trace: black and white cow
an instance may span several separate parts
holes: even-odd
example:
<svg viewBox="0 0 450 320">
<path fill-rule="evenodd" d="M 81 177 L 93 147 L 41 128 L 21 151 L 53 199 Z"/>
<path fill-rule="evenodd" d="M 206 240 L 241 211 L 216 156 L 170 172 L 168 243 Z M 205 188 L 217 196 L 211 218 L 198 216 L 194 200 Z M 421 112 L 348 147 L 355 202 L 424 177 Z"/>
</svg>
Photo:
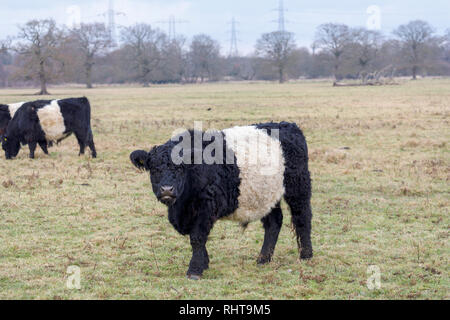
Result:
<svg viewBox="0 0 450 320">
<path fill-rule="evenodd" d="M 20 103 L 16 103 L 5 105 L 0 104 L 0 138 L 2 142 L 4 139 L 4 135 L 8 126 L 10 121 L 11 121 L 15 114 L 25 102 L 18 102 Z M 53 146 L 53 142 L 49 141 L 46 146 L 51 147 Z M 47 149 L 44 148 L 43 151 L 47 153 Z"/>
<path fill-rule="evenodd" d="M 17 111 L 24 103 L 25 102 L 19 102 L 21 103 L 10 104 L 6 105 L 0 104 L 0 136 L 3 136 L 6 131 L 7 127 L 9 123 L 12 119 Z"/>
<path fill-rule="evenodd" d="M 290 209 L 300 251 L 300 259 L 310 259 L 313 254 L 311 239 L 311 182 L 308 167 L 308 153 L 306 140 L 302 132 L 295 123 L 282 122 L 230 128 L 222 131 L 217 131 L 212 139 L 210 132 L 200 145 L 195 146 L 195 137 L 190 144 L 191 148 L 186 152 L 191 154 L 180 163 L 178 156 L 185 156 L 186 151 L 178 147 L 186 134 L 181 134 L 163 145 L 155 147 L 148 152 L 141 150 L 134 151 L 130 156 L 131 161 L 136 167 L 150 172 L 152 188 L 158 200 L 168 206 L 168 219 L 173 226 L 181 235 L 189 235 L 193 253 L 187 274 L 189 279 L 199 279 L 209 264 L 206 242 L 211 229 L 217 220 L 224 218 L 235 220 L 244 225 L 256 220 L 261 220 L 265 229 L 264 243 L 257 262 L 263 264 L 271 261 L 283 219 L 280 202 L 284 197 Z M 205 160 L 205 155 L 209 152 L 217 160 L 213 163 Z M 205 137 L 206 132 L 188 131 L 190 137 L 198 135 Z M 216 145 L 223 147 L 210 148 L 222 136 L 223 142 Z M 194 162 L 195 156 L 203 154 L 200 161 Z"/>
<path fill-rule="evenodd" d="M 42 100 L 24 103 L 15 113 L 7 128 L 2 140 L 2 146 L 5 152 L 6 159 L 11 159 L 17 155 L 22 145 L 28 144 L 30 151 L 30 158 L 34 158 L 34 154 L 38 143 L 43 150 L 48 155 L 47 144 L 53 142 L 59 142 L 74 133 L 78 141 L 80 148 L 80 155 L 84 153 L 86 146 L 90 147 L 93 158 L 97 155 L 93 139 L 90 121 L 91 115 L 91 110 L 89 102 L 87 98 L 73 98 L 58 100 Z"/>
</svg>

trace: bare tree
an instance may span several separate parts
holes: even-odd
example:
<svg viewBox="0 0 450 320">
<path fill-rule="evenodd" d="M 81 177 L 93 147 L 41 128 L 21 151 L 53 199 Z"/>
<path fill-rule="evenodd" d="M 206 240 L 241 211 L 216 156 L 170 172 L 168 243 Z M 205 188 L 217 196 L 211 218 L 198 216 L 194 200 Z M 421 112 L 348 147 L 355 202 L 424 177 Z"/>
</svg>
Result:
<svg viewBox="0 0 450 320">
<path fill-rule="evenodd" d="M 10 42 L 7 40 L 0 40 L 0 86 L 6 86 L 8 82 L 8 73 L 6 69 L 5 70 L 5 65 L 10 63 L 12 59 L 11 60 L 11 55 L 9 54 L 8 49 L 10 46 Z"/>
<path fill-rule="evenodd" d="M 442 43 L 443 51 L 443 57 L 444 61 L 450 64 L 450 28 L 446 30 L 446 34 L 444 35 Z"/>
<path fill-rule="evenodd" d="M 333 56 L 333 74 L 336 81 L 338 80 L 338 74 L 340 66 L 341 65 L 343 56 L 347 49 L 351 39 L 351 35 L 349 27 L 345 25 L 341 24 L 327 23 L 328 24 L 323 24 L 318 27 L 315 38 L 315 43 L 323 50 Z"/>
<path fill-rule="evenodd" d="M 366 28 L 357 28 L 352 31 L 352 41 L 354 45 L 352 49 L 355 59 L 360 68 L 360 71 L 367 71 L 371 63 L 375 60 L 383 42 L 382 34 L 378 31 L 365 29 Z"/>
<path fill-rule="evenodd" d="M 75 41 L 76 45 L 83 54 L 84 58 L 84 69 L 87 88 L 92 88 L 92 71 L 95 64 L 95 57 L 99 54 L 103 53 L 111 46 L 112 42 L 109 31 L 103 23 L 92 23 L 90 24 L 83 24 L 71 30 L 71 36 Z"/>
<path fill-rule="evenodd" d="M 418 72 L 424 75 L 450 75 L 450 30 L 438 36 L 427 22 L 413 21 L 396 29 L 392 36 L 384 38 L 381 33 L 362 28 L 354 29 L 342 24 L 324 24 L 318 27 L 314 41 L 310 49 L 296 47 L 293 34 L 285 32 L 275 32 L 262 35 L 256 44 L 254 56 L 226 58 L 221 56 L 219 43 L 207 35 L 197 35 L 188 45 L 185 38 L 169 39 L 166 34 L 146 24 L 139 24 L 123 29 L 122 36 L 123 46 L 111 48 L 108 29 L 102 23 L 84 24 L 71 30 L 57 28 L 53 20 L 33 20 L 20 27 L 19 35 L 6 41 L 0 41 L 0 86 L 19 85 L 32 80 L 41 85 L 40 95 L 47 93 L 47 84 L 59 82 L 85 83 L 89 89 L 93 83 L 117 83 L 138 82 L 146 86 L 152 83 L 211 81 L 217 80 L 224 76 L 228 79 L 243 80 L 257 79 L 283 82 L 288 79 L 302 77 L 313 78 L 334 76 L 336 86 L 339 79 L 362 79 L 362 85 L 374 85 L 383 84 L 387 78 L 392 79 L 394 75 L 417 77 Z"/>
<path fill-rule="evenodd" d="M 427 22 L 419 20 L 416 20 L 400 26 L 394 31 L 394 35 L 399 38 L 403 45 L 405 54 L 412 71 L 412 76 L 414 80 L 417 78 L 417 74 L 426 59 L 427 52 L 426 48 L 428 43 L 432 38 L 434 31 L 432 27 Z"/>
<path fill-rule="evenodd" d="M 152 73 L 160 63 L 162 59 L 162 48 L 166 40 L 166 36 L 158 30 L 153 30 L 149 24 L 137 24 L 133 26 L 124 28 L 121 36 L 129 55 L 130 60 L 137 75 L 137 79 L 144 87 L 148 87 L 151 80 Z"/>
<path fill-rule="evenodd" d="M 57 27 L 55 21 L 51 19 L 44 20 L 33 20 L 20 27 L 18 39 L 23 41 L 18 43 L 12 49 L 24 58 L 24 63 L 22 70 L 26 77 L 38 80 L 40 84 L 40 90 L 39 95 L 44 95 L 48 94 L 47 87 L 47 83 L 53 77 L 52 72 L 59 44 L 62 37 L 62 33 Z"/>
<path fill-rule="evenodd" d="M 184 37 L 177 37 L 173 39 L 164 43 L 162 50 L 162 54 L 163 58 L 161 63 L 158 69 L 160 74 L 160 81 L 167 82 L 182 82 L 186 71 L 185 68 L 185 61 L 186 51 L 184 48 L 186 40 Z"/>
<path fill-rule="evenodd" d="M 279 82 L 282 83 L 285 81 L 287 67 L 290 60 L 290 56 L 296 48 L 296 45 L 294 39 L 294 34 L 289 32 L 281 31 L 274 32 L 263 34 L 257 42 L 256 47 L 256 53 L 257 55 L 270 61 L 277 69 Z"/>
<path fill-rule="evenodd" d="M 309 48 L 301 47 L 294 50 L 291 56 L 289 66 L 289 71 L 290 75 L 296 78 L 305 77 L 309 77 L 310 72 L 313 65 L 313 56 L 308 49 Z"/>
<path fill-rule="evenodd" d="M 226 58 L 224 58 L 224 62 L 225 74 L 235 80 L 247 80 L 245 81 L 253 80 L 256 74 L 255 62 L 256 58 L 251 56 L 246 57 L 240 56 L 229 56 Z"/>
<path fill-rule="evenodd" d="M 9 49 L 11 45 L 11 41 L 10 39 L 6 39 L 4 40 L 0 40 L 0 54 L 6 54 Z"/>
<path fill-rule="evenodd" d="M 191 65 L 191 72 L 193 73 L 193 77 L 197 80 L 199 77 L 202 83 L 205 78 L 212 79 L 218 77 L 218 66 L 220 58 L 220 46 L 218 42 L 214 40 L 209 36 L 204 34 L 194 36 L 190 46 L 189 57 L 189 61 Z"/>
</svg>

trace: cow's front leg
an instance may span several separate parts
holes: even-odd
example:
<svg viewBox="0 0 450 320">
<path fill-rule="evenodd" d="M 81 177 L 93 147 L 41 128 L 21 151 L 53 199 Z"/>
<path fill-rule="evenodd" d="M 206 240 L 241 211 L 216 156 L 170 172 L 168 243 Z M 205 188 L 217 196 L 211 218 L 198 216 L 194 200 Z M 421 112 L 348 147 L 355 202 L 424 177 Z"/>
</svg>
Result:
<svg viewBox="0 0 450 320">
<path fill-rule="evenodd" d="M 192 248 L 192 256 L 187 273 L 187 278 L 194 280 L 198 280 L 202 275 L 204 270 L 208 269 L 209 265 L 209 259 L 208 254 L 206 248 L 206 243 L 211 229 L 213 225 L 213 219 L 210 212 L 211 207 L 207 204 L 205 204 L 202 211 L 198 213 L 196 221 L 190 233 L 190 241 Z"/>
<path fill-rule="evenodd" d="M 29 158 L 34 159 L 35 157 L 35 152 L 37 145 L 37 143 L 33 141 L 34 142 L 29 142 L 29 148 L 30 152 L 29 154 Z"/>
<path fill-rule="evenodd" d="M 190 241 L 192 248 L 192 256 L 187 273 L 187 278 L 194 280 L 199 280 L 202 275 L 204 270 L 208 269 L 209 265 L 209 259 L 206 247 L 207 238 L 209 233 L 203 232 L 198 229 L 190 234 Z"/>
</svg>

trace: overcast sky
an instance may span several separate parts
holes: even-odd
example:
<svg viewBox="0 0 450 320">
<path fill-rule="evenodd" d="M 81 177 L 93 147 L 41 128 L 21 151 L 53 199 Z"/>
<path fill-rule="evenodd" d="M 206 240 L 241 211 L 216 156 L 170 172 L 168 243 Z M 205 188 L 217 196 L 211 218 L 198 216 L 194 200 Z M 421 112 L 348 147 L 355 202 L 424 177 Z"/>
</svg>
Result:
<svg viewBox="0 0 450 320">
<path fill-rule="evenodd" d="M 141 22 L 149 23 L 168 32 L 168 24 L 157 23 L 168 19 L 172 15 L 182 22 L 176 25 L 176 32 L 189 38 L 196 34 L 203 33 L 209 34 L 220 42 L 224 53 L 228 52 L 230 45 L 231 31 L 231 20 L 234 15 L 239 23 L 237 27 L 240 53 L 249 53 L 262 33 L 273 31 L 278 28 L 278 0 L 114 0 L 117 13 L 116 20 L 117 26 L 125 26 Z M 298 45 L 309 46 L 313 42 L 316 27 L 322 23 L 331 22 L 345 23 L 353 27 L 370 25 L 376 29 L 378 25 L 387 36 L 399 25 L 415 19 L 425 20 L 432 24 L 438 33 L 443 33 L 450 25 L 450 0 L 368 0 L 307 0 L 284 0 L 287 31 L 295 32 Z M 107 22 L 107 17 L 103 15 L 108 9 L 108 0 L 0 0 L 0 39 L 17 34 L 17 26 L 31 19 L 54 18 L 59 24 L 68 24 L 79 19 L 83 22 L 90 22 L 94 21 Z"/>
</svg>

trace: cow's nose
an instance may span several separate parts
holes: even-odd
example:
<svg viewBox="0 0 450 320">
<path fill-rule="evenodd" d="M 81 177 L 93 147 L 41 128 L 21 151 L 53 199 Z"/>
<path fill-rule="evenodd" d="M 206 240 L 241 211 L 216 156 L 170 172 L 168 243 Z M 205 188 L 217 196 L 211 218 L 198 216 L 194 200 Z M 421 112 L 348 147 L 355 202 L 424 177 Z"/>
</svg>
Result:
<svg viewBox="0 0 450 320">
<path fill-rule="evenodd" d="M 160 190 L 161 192 L 161 196 L 164 197 L 173 197 L 174 195 L 174 187 L 172 186 L 161 186 Z"/>
</svg>

